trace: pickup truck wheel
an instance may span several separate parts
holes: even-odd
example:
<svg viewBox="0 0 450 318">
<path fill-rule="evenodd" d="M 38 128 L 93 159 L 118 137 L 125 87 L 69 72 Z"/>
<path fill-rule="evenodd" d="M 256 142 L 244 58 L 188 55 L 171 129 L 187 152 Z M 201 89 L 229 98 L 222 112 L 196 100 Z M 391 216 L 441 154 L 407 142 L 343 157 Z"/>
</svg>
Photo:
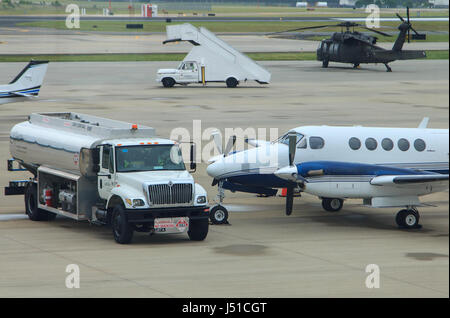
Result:
<svg viewBox="0 0 450 318">
<path fill-rule="evenodd" d="M 167 77 L 169 78 L 164 78 L 162 79 L 162 83 L 164 87 L 169 88 L 174 86 L 176 82 L 175 81 L 173 78 Z"/>
<path fill-rule="evenodd" d="M 228 88 L 235 88 L 238 84 L 239 83 L 237 79 L 233 77 L 231 77 L 226 80 L 226 84 Z"/>
<path fill-rule="evenodd" d="M 134 231 L 132 226 L 128 223 L 124 209 L 122 205 L 116 205 L 113 209 L 111 221 L 112 226 L 112 230 L 115 241 L 120 244 L 129 244 L 132 239 Z"/>
<path fill-rule="evenodd" d="M 38 206 L 37 185 L 33 183 L 29 183 L 25 191 L 25 205 L 26 213 L 31 221 L 42 221 L 53 220 L 56 216 L 56 214 L 40 209 L 39 210 Z"/>
<path fill-rule="evenodd" d="M 190 240 L 195 241 L 203 241 L 206 237 L 208 233 L 209 228 L 209 224 L 208 219 L 204 219 L 202 220 L 190 220 L 188 234 Z"/>
</svg>

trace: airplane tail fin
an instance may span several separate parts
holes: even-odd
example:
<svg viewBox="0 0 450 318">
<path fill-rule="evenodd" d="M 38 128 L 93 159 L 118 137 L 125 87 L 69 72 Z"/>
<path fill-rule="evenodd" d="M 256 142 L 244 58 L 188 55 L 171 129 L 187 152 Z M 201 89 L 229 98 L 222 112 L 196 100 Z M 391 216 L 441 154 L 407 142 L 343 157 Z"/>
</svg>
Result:
<svg viewBox="0 0 450 318">
<path fill-rule="evenodd" d="M 28 64 L 9 84 L 11 86 L 11 90 L 18 93 L 23 94 L 36 96 L 38 95 L 46 73 L 48 66 L 48 61 L 37 61 L 32 60 Z"/>
</svg>

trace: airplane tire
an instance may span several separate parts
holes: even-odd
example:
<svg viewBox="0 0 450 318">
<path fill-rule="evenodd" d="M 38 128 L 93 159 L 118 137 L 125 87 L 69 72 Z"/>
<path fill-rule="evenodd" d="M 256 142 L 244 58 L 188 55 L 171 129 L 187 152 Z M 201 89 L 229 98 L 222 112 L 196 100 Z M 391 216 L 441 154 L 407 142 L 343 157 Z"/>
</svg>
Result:
<svg viewBox="0 0 450 318">
<path fill-rule="evenodd" d="M 176 83 L 174 79 L 169 77 L 165 77 L 167 78 L 163 78 L 162 81 L 163 86 L 167 88 L 173 87 L 175 84 Z"/>
<path fill-rule="evenodd" d="M 122 205 L 118 203 L 113 209 L 111 221 L 113 235 L 116 242 L 120 244 L 129 244 L 133 238 L 134 230 L 132 226 L 128 223 L 124 209 Z"/>
<path fill-rule="evenodd" d="M 399 227 L 404 228 L 413 229 L 411 228 L 416 228 L 419 226 L 419 222 L 420 216 L 418 212 L 414 210 L 409 210 L 405 209 L 400 211 L 399 211 L 396 216 L 396 222 Z"/>
<path fill-rule="evenodd" d="M 37 185 L 33 183 L 29 183 L 27 187 L 26 187 L 24 199 L 25 199 L 25 207 L 26 213 L 31 221 L 49 221 L 55 219 L 56 214 L 43 210 L 38 208 L 38 204 Z"/>
<path fill-rule="evenodd" d="M 329 212 L 337 212 L 341 210 L 343 206 L 343 200 L 338 198 L 324 198 L 322 201 L 322 205 L 323 209 Z"/>
<path fill-rule="evenodd" d="M 216 205 L 218 206 L 214 206 L 210 211 L 210 219 L 213 224 L 227 224 L 228 222 L 228 212 L 226 208 L 220 205 Z"/>
<path fill-rule="evenodd" d="M 204 219 L 200 220 L 190 220 L 188 234 L 190 240 L 195 241 L 203 241 L 207 236 L 209 228 L 209 224 L 207 219 Z"/>
<path fill-rule="evenodd" d="M 235 88 L 238 84 L 239 83 L 237 79 L 233 77 L 229 77 L 228 79 L 227 77 L 226 84 L 228 88 Z"/>
<path fill-rule="evenodd" d="M 323 68 L 327 68 L 329 64 L 329 61 L 327 60 L 323 60 L 322 62 L 322 66 Z"/>
</svg>

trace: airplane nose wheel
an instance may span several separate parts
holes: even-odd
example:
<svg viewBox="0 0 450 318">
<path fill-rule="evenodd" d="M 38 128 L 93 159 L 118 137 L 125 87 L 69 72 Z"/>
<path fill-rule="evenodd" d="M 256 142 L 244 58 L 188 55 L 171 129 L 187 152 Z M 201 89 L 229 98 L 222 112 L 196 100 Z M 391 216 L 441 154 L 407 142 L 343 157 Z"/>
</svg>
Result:
<svg viewBox="0 0 450 318">
<path fill-rule="evenodd" d="M 409 229 L 416 228 L 420 228 L 419 221 L 420 217 L 419 212 L 415 209 L 406 209 L 399 211 L 396 216 L 396 221 L 397 225 L 401 228 L 405 228 Z"/>
<path fill-rule="evenodd" d="M 228 212 L 226 208 L 221 205 L 215 205 L 210 211 L 210 219 L 213 224 L 228 224 Z"/>
</svg>

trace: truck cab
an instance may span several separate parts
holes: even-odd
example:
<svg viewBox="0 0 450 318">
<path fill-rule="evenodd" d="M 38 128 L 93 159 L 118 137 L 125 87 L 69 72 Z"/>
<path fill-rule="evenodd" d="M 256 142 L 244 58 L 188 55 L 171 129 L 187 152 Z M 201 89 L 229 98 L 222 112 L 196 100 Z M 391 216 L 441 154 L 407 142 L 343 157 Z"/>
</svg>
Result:
<svg viewBox="0 0 450 318">
<path fill-rule="evenodd" d="M 161 82 L 164 87 L 173 87 L 176 83 L 180 84 L 197 83 L 202 81 L 201 74 L 199 71 L 198 63 L 195 61 L 182 61 L 177 69 L 162 69 L 158 70 L 157 77 L 157 82 Z"/>
</svg>

